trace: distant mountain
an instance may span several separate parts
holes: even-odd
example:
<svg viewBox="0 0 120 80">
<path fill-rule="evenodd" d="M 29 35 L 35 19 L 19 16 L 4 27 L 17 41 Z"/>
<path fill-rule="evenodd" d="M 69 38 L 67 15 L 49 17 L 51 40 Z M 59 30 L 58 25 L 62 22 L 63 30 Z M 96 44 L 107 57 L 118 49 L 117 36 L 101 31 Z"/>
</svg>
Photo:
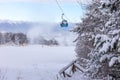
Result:
<svg viewBox="0 0 120 80">
<path fill-rule="evenodd" d="M 26 33 L 26 32 L 33 24 L 34 23 L 28 22 L 18 22 L 5 20 L 3 21 L 0 20 L 0 31 L 14 32 L 21 32 Z"/>
<path fill-rule="evenodd" d="M 27 32 L 30 28 L 37 26 L 35 27 L 54 27 L 53 31 L 56 32 L 61 30 L 62 28 L 61 28 L 59 23 L 38 23 L 30 22 L 16 21 L 4 20 L 0 20 L 0 31 L 4 31 L 17 32 L 25 32 L 23 33 Z M 65 30 L 69 30 L 69 29 L 74 27 L 75 24 L 73 23 L 69 23 L 69 27 L 67 28 L 63 28 Z"/>
<path fill-rule="evenodd" d="M 44 37 L 44 39 L 48 40 L 55 39 L 62 45 L 67 45 L 72 44 L 73 38 L 74 38 L 74 34 L 68 31 L 71 29 L 76 25 L 72 23 L 69 23 L 69 26 L 66 28 L 61 28 L 59 24 L 60 23 L 40 23 L 28 22 L 24 22 L 20 21 L 20 22 L 18 21 L 14 22 L 16 21 L 12 21 L 4 20 L 5 21 L 0 20 L 0 32 L 14 32 L 16 33 L 20 32 L 25 33 L 28 37 L 30 39 L 31 43 L 34 43 L 35 40 L 35 43 L 37 38 L 39 41 L 40 37 Z"/>
</svg>

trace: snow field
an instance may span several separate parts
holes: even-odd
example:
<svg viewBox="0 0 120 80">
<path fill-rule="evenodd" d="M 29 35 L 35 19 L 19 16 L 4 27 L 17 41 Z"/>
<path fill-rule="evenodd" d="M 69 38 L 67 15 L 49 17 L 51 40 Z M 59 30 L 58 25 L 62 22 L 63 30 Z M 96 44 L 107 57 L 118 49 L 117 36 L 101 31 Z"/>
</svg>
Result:
<svg viewBox="0 0 120 80">
<path fill-rule="evenodd" d="M 0 47 L 0 80 L 56 80 L 56 76 L 58 73 L 58 71 L 75 58 L 75 56 L 74 47 L 70 47 L 56 46 L 52 47 L 36 45 L 32 45 L 32 46 L 14 47 L 16 46 L 4 46 Z"/>
</svg>

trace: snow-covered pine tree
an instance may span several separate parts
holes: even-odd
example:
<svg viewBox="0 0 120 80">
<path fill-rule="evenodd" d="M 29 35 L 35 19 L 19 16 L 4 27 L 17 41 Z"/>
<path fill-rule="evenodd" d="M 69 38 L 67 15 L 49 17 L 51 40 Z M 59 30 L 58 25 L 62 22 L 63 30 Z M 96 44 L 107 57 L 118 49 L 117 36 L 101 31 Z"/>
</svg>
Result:
<svg viewBox="0 0 120 80">
<path fill-rule="evenodd" d="M 93 3 L 91 4 L 87 7 L 88 11 L 85 18 L 84 18 L 80 24 L 78 24 L 78 28 L 77 26 L 73 31 L 78 33 L 78 37 L 76 40 L 77 44 L 76 47 L 76 51 L 78 55 L 79 58 L 84 58 L 86 57 L 80 55 L 84 55 L 88 56 L 89 61 L 88 62 L 86 65 L 87 67 L 86 74 L 87 74 L 93 78 L 103 78 L 108 76 L 106 75 L 111 75 L 117 78 L 120 77 L 120 72 L 119 74 L 118 70 L 120 67 L 119 62 L 120 64 L 120 0 L 101 0 L 93 0 Z M 86 47 L 83 47 L 84 46 Z"/>
<path fill-rule="evenodd" d="M 29 43 L 28 42 L 27 36 L 25 34 L 21 33 L 14 33 L 12 39 L 12 41 L 17 45 L 21 45 Z"/>
<path fill-rule="evenodd" d="M 12 44 L 13 42 L 11 38 L 12 38 L 13 34 L 14 33 L 8 32 L 4 34 L 5 40 L 5 44 Z"/>
</svg>

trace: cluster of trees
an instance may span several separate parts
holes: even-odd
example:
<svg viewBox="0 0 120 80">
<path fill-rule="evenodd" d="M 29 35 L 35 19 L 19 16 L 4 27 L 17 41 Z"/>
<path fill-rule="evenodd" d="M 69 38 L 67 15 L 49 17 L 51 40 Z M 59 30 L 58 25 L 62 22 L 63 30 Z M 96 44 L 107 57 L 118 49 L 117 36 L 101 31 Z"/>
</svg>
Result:
<svg viewBox="0 0 120 80">
<path fill-rule="evenodd" d="M 54 40 L 56 39 L 53 39 L 49 40 L 45 40 L 44 44 L 47 45 L 59 45 L 58 41 Z"/>
<path fill-rule="evenodd" d="M 48 45 L 59 45 L 58 41 L 53 38 L 54 39 L 50 39 L 48 40 L 41 36 L 37 36 L 39 37 L 33 39 L 32 42 L 34 44 L 46 45 L 50 46 Z"/>
<path fill-rule="evenodd" d="M 120 78 L 120 0 L 92 0 L 93 2 L 87 8 L 87 12 L 85 18 L 83 18 L 81 23 L 77 24 L 77 26 L 73 31 L 77 33 L 78 34 L 78 38 L 76 40 L 76 51 L 78 58 L 83 59 L 81 60 L 86 60 L 86 63 L 83 63 L 85 68 L 86 68 L 85 74 L 92 78 L 98 79 L 102 79 L 108 76 L 109 75 L 115 78 L 115 80 L 118 80 L 116 79 Z M 78 63 L 81 64 L 81 63 L 82 62 Z"/>
<path fill-rule="evenodd" d="M 28 39 L 27 35 L 23 33 L 16 33 L 8 32 L 4 33 L 0 32 L 0 45 L 21 45 L 30 44 L 31 40 L 32 39 Z M 47 45 L 49 46 L 50 45 L 59 45 L 59 44 L 55 39 L 47 40 L 42 37 L 43 38 L 39 37 L 35 39 L 34 40 L 33 44 Z"/>
<path fill-rule="evenodd" d="M 9 32 L 5 33 L 0 33 L 0 45 L 2 45 L 6 44 L 11 45 L 11 44 L 14 45 L 23 45 L 28 43 L 27 36 L 25 34 L 21 33 L 14 33 Z"/>
</svg>

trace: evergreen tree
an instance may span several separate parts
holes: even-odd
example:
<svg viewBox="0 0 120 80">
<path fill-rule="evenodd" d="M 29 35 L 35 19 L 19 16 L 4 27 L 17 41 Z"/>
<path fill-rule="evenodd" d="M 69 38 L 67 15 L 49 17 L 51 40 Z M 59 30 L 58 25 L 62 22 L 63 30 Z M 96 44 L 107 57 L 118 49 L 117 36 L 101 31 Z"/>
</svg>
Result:
<svg viewBox="0 0 120 80">
<path fill-rule="evenodd" d="M 76 40 L 77 44 L 76 45 L 76 51 L 78 55 L 79 58 L 86 58 L 86 56 L 88 60 L 87 64 L 85 64 L 87 69 L 85 73 L 91 77 L 94 78 L 99 78 L 103 79 L 103 77 L 107 77 L 109 75 L 116 78 L 120 77 L 120 72 L 118 72 L 118 70 L 120 67 L 119 62 L 120 64 L 120 0 L 107 0 L 103 1 L 97 0 L 93 0 L 93 3 L 91 4 L 87 7 L 88 11 L 85 18 L 83 18 L 81 23 L 74 29 L 75 30 L 73 31 L 78 33 L 78 37 Z M 80 56 L 83 55 L 85 56 Z"/>
<path fill-rule="evenodd" d="M 22 45 L 28 43 L 27 36 L 25 34 L 21 33 L 15 33 L 14 35 L 13 33 L 12 40 L 16 45 Z"/>
</svg>

